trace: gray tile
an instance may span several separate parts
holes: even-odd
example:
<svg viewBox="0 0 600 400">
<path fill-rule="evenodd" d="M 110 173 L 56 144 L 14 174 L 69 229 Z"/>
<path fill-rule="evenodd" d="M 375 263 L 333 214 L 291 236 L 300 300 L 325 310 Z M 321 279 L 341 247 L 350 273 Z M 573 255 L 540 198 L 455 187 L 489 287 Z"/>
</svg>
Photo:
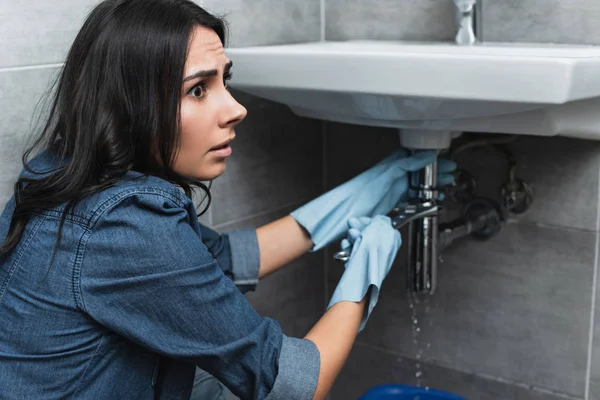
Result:
<svg viewBox="0 0 600 400">
<path fill-rule="evenodd" d="M 331 400 L 341 400 L 356 399 L 373 387 L 384 384 L 399 384 L 417 386 L 416 373 L 417 369 L 415 361 L 356 343 L 349 358 L 331 392 Z M 494 380 L 438 366 L 421 363 L 421 372 L 420 385 L 460 395 L 472 400 L 555 400 L 573 398 L 566 396 L 536 391 L 520 386 Z"/>
<path fill-rule="evenodd" d="M 332 188 L 355 176 L 378 162 L 394 151 L 400 148 L 400 144 L 397 130 L 384 128 L 326 122 L 325 130 L 326 160 L 327 164 L 326 181 L 328 188 Z"/>
<path fill-rule="evenodd" d="M 44 93 L 48 91 L 51 82 L 59 71 L 55 68 L 45 68 L 14 71 L 0 71 L 0 204 L 0 209 L 3 209 L 6 202 L 12 194 L 13 185 L 17 178 L 19 172 L 22 168 L 21 157 L 27 145 L 32 142 L 33 134 L 39 133 L 35 126 L 39 126 L 38 122 L 43 123 L 38 117 L 45 114 L 35 112 L 36 106 Z M 39 106 L 36 110 L 43 110 Z"/>
<path fill-rule="evenodd" d="M 215 14 L 224 16 L 230 26 L 229 47 L 241 47 L 261 45 L 287 44 L 314 41 L 320 40 L 320 0 L 254 0 L 250 1 L 240 0 L 201 0 L 200 4 L 208 11 Z"/>
<path fill-rule="evenodd" d="M 248 117 L 236 128 L 237 138 L 232 144 L 233 154 L 228 163 L 225 173 L 213 182 L 214 205 L 213 214 L 213 224 L 218 225 L 230 221 L 311 199 L 322 191 L 322 145 L 321 122 L 298 117 L 291 113 L 287 107 L 236 92 L 234 96 L 248 109 Z"/>
<path fill-rule="evenodd" d="M 522 220 L 544 224 L 596 231 L 597 221 L 598 193 L 600 162 L 600 142 L 556 137 L 531 137 L 523 136 L 507 147 L 513 152 L 518 163 L 517 177 L 523 179 L 532 187 L 534 194 L 534 201 L 529 212 L 517 217 Z M 500 187 L 506 180 L 506 160 L 497 153 L 485 148 L 477 148 L 460 153 L 457 158 L 461 167 L 466 169 L 476 177 L 478 185 L 478 194 L 500 200 L 499 193 Z M 476 139 L 476 135 L 471 136 Z"/>
<path fill-rule="evenodd" d="M 272 318 L 278 321 L 286 335 L 299 338 L 304 337 L 323 315 L 325 310 L 325 305 L 323 296 L 325 275 L 324 261 L 322 253 L 308 253 L 299 259 L 291 263 L 283 269 L 261 280 L 255 292 L 248 293 L 247 297 L 250 303 L 259 314 Z"/>
<path fill-rule="evenodd" d="M 413 315 L 405 290 L 403 253 L 383 285 L 381 298 L 360 338 L 362 342 L 416 357 L 456 368 L 558 391 L 581 397 L 585 386 L 589 321 L 596 233 L 546 228 L 528 224 L 510 224 L 499 235 L 484 243 L 468 239 L 456 243 L 443 253 L 443 261 L 439 267 L 438 289 L 432 297 L 421 300 L 416 309 L 419 332 L 413 329 Z M 330 285 L 334 289 L 342 267 L 330 263 L 329 273 Z"/>
<path fill-rule="evenodd" d="M 590 384 L 590 391 L 589 400 L 600 400 L 600 325 L 599 302 L 597 297 L 594 312 L 595 321 L 593 335 L 594 335 L 591 359 Z"/>
<path fill-rule="evenodd" d="M 208 197 L 206 193 L 201 189 L 196 189 L 192 195 L 192 200 L 196 206 L 197 215 L 203 212 L 199 217 L 199 221 L 203 224 L 208 226 L 212 226 L 212 212 L 214 203 L 212 201 L 208 205 Z M 203 182 L 210 192 L 210 182 Z"/>
<path fill-rule="evenodd" d="M 325 0 L 325 20 L 326 40 L 349 40 L 356 39 L 429 41 L 452 40 L 455 32 L 454 7 L 452 1 L 426 0 L 415 1 L 409 0 L 379 0 L 375 1 L 355 0 Z"/>
<path fill-rule="evenodd" d="M 600 297 L 598 293 L 600 281 L 597 280 L 594 284 L 596 285 L 596 295 L 594 309 L 594 323 L 592 348 L 591 357 L 590 384 L 589 400 L 600 400 Z M 598 268 L 597 264 L 596 268 Z"/>
<path fill-rule="evenodd" d="M 600 18 L 600 3 L 596 0 L 543 0 L 504 0 L 500 1 L 484 0 L 482 4 L 483 8 L 483 37 L 485 41 L 518 42 L 542 42 L 576 44 L 600 44 L 600 28 L 597 22 Z"/>
<path fill-rule="evenodd" d="M 0 7 L 0 47 L 2 54 L 0 61 L 0 67 L 17 66 L 63 62 L 69 48 L 77 32 L 83 23 L 84 19 L 98 0 L 66 0 L 58 2 L 49 2 L 45 0 L 15 1 L 4 0 Z"/>
<path fill-rule="evenodd" d="M 323 314 L 325 306 L 323 297 L 325 276 L 324 260 L 322 252 L 313 252 L 305 255 L 286 266 L 282 269 L 268 276 L 260 281 L 255 292 L 249 292 L 246 297 L 255 310 L 261 315 L 272 318 L 279 322 L 283 330 L 288 336 L 303 338 Z M 236 229 L 255 228 L 287 215 L 293 208 L 287 208 L 233 224 L 225 225 L 218 228 L 220 232 L 232 231 Z"/>
</svg>

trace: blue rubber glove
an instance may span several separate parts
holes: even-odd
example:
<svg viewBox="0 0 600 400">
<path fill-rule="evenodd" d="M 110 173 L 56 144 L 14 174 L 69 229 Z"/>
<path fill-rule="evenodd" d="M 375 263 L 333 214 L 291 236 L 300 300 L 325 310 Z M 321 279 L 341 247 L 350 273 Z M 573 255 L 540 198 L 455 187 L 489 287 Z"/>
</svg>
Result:
<svg viewBox="0 0 600 400">
<path fill-rule="evenodd" d="M 359 328 L 359 332 L 363 330 L 369 317 L 377 302 L 382 283 L 391 268 L 401 244 L 400 232 L 392 227 L 390 217 L 379 215 L 371 219 L 362 218 L 360 222 L 364 229 L 358 232 L 358 228 L 350 228 L 355 230 L 348 238 L 349 242 L 353 240 L 350 258 L 345 265 L 345 270 L 334 292 L 327 309 L 339 302 L 344 301 L 360 302 L 371 288 L 365 311 Z"/>
<path fill-rule="evenodd" d="M 343 239 L 340 246 L 343 251 L 350 251 L 354 243 L 358 238 L 363 229 L 371 222 L 372 218 L 367 217 L 353 218 L 348 219 L 348 229 L 346 238 Z"/>
<path fill-rule="evenodd" d="M 341 238 L 347 229 L 347 222 L 351 217 L 371 216 L 389 213 L 407 194 L 409 185 L 406 173 L 417 171 L 434 162 L 437 156 L 435 151 L 423 151 L 407 158 L 406 151 L 397 151 L 379 163 L 350 180 L 318 197 L 297 209 L 290 214 L 297 222 L 307 230 L 314 244 L 312 251 L 318 250 Z M 456 163 L 441 159 L 438 165 L 438 186 L 450 184 L 454 179 L 452 172 L 456 169 Z"/>
</svg>

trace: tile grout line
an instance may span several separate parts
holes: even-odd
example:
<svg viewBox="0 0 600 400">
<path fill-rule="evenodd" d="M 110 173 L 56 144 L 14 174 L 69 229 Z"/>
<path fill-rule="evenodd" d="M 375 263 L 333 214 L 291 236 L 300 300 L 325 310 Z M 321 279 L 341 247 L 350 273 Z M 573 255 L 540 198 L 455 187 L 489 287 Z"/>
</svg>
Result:
<svg viewBox="0 0 600 400">
<path fill-rule="evenodd" d="M 328 160 L 327 156 L 328 152 L 327 141 L 327 121 L 321 121 L 322 151 L 321 155 L 322 157 L 322 185 L 323 192 L 328 191 Z M 323 298 L 324 302 L 323 312 L 326 312 L 326 309 L 329 303 L 329 279 L 328 279 L 330 264 L 330 253 L 328 247 L 325 247 L 323 254 L 324 288 Z M 325 400 L 331 400 L 331 395 L 332 387 L 327 395 Z M 324 0 L 321 0 L 322 14 L 324 16 Z M 322 30 L 322 42 L 324 39 L 324 27 Z M 322 19 L 322 26 L 324 26 L 325 21 L 323 16 Z"/>
<path fill-rule="evenodd" d="M 546 229 L 561 230 L 571 232 L 575 232 L 594 233 L 598 232 L 598 228 L 585 228 L 562 225 L 551 224 L 543 222 L 540 222 L 533 220 L 508 219 L 508 224 L 516 224 L 534 226 Z"/>
<path fill-rule="evenodd" d="M 327 125 L 325 121 L 322 121 L 321 124 L 322 148 L 322 154 L 321 152 L 322 160 L 322 186 L 323 191 L 324 193 L 327 189 L 328 182 L 327 181 L 328 172 L 327 155 Z M 328 304 L 329 282 L 328 278 L 329 270 L 329 251 L 326 247 L 323 255 L 324 259 L 324 278 L 324 294 L 323 292 L 324 300 L 324 310 Z"/>
<path fill-rule="evenodd" d="M 210 205 L 207 211 L 207 217 L 209 226 L 212 227 L 213 225 L 213 211 L 214 207 L 210 207 Z"/>
<path fill-rule="evenodd" d="M 590 320 L 587 357 L 586 373 L 585 382 L 584 399 L 588 400 L 590 397 L 591 375 L 592 362 L 593 352 L 595 316 L 596 298 L 598 270 L 600 239 L 600 167 L 598 173 L 598 182 L 599 180 L 598 188 L 597 205 L 596 228 L 595 252 L 592 285 L 591 307 L 590 314 Z"/>
<path fill-rule="evenodd" d="M 325 21 L 325 0 L 320 0 L 320 16 L 321 20 L 320 27 L 320 42 L 324 42 L 326 38 Z"/>
<path fill-rule="evenodd" d="M 50 63 L 48 64 L 42 64 L 28 65 L 8 67 L 0 67 L 0 73 L 5 72 L 14 72 L 32 70 L 41 69 L 60 68 L 64 66 L 64 63 Z"/>
<path fill-rule="evenodd" d="M 478 378 L 503 384 L 505 385 L 514 386 L 537 393 L 548 394 L 570 400 L 581 400 L 581 398 L 570 394 L 540 387 L 523 382 L 516 381 L 479 372 L 469 369 L 460 368 L 434 359 L 427 360 L 421 360 L 421 362 L 430 366 L 446 369 L 466 375 L 471 375 Z M 398 350 L 385 348 L 365 342 L 357 340 L 354 346 L 360 346 L 370 350 L 374 350 L 391 355 L 403 358 L 412 362 L 417 362 L 417 359 L 402 351 Z"/>
<path fill-rule="evenodd" d="M 300 201 L 295 201 L 283 204 L 283 205 L 272 208 L 262 211 L 251 214 L 238 218 L 233 219 L 219 224 L 214 226 L 213 229 L 219 229 L 227 226 L 228 225 L 235 224 L 249 220 L 253 218 L 259 217 L 273 213 L 293 207 L 298 207 L 303 204 L 313 199 L 314 198 L 305 198 Z"/>
</svg>

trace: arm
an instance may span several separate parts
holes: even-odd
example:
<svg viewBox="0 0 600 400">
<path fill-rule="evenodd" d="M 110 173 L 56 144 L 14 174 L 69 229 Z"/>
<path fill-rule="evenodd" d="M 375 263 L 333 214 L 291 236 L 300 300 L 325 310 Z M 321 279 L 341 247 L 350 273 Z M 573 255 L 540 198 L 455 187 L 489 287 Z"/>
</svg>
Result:
<svg viewBox="0 0 600 400">
<path fill-rule="evenodd" d="M 313 245 L 309 235 L 290 215 L 274 221 L 255 230 L 239 230 L 220 234 L 201 224 L 199 226 L 202 241 L 217 260 L 221 269 L 238 287 L 242 293 L 254 289 L 258 280 L 274 272 L 307 252 Z"/>
<path fill-rule="evenodd" d="M 218 265 L 226 276 L 233 281 L 241 293 L 255 290 L 256 286 L 258 282 L 260 257 L 257 235 L 256 230 L 252 229 L 238 230 L 232 232 L 221 234 L 197 222 L 199 234 L 202 241 L 217 261 Z M 198 221 L 192 221 L 193 224 Z"/>
<path fill-rule="evenodd" d="M 197 365 L 222 381 L 238 396 L 245 399 L 323 399 L 344 364 L 356 336 L 365 303 L 344 301 L 332 306 L 304 339 L 288 338 L 274 320 L 260 317 L 221 269 L 188 223 L 195 216 L 155 193 L 131 195 L 104 212 L 85 241 L 75 292 L 79 307 L 102 325 L 154 352 Z"/>
<path fill-rule="evenodd" d="M 366 304 L 367 295 L 360 303 L 350 302 L 341 302 L 332 306 L 304 338 L 316 344 L 320 354 L 320 368 L 317 386 L 313 400 L 321 400 L 325 398 L 346 361 L 355 340 Z"/>
<path fill-rule="evenodd" d="M 436 152 L 424 152 L 407 158 L 402 152 L 397 152 L 355 178 L 327 192 L 293 212 L 289 215 L 257 229 L 260 257 L 259 278 L 263 278 L 312 249 L 317 250 L 323 248 L 342 235 L 348 227 L 347 222 L 348 218 L 387 214 L 407 192 L 408 188 L 407 172 L 416 171 L 435 161 L 437 156 Z M 438 185 L 450 184 L 454 179 L 452 173 L 456 167 L 456 163 L 440 160 L 438 172 Z"/>
<path fill-rule="evenodd" d="M 82 241 L 73 289 L 79 308 L 107 329 L 153 352 L 196 365 L 215 376 L 241 399 L 312 399 L 317 385 L 320 359 L 318 348 L 310 340 L 291 338 L 284 335 L 276 321 L 259 316 L 224 272 L 190 225 L 195 218 L 193 205 L 186 206 L 183 199 L 177 199 L 178 193 L 163 195 L 161 191 L 132 192 L 124 196 L 115 197 L 110 206 L 97 213 L 93 228 Z"/>
<path fill-rule="evenodd" d="M 314 245 L 309 235 L 290 215 L 263 226 L 256 230 L 258 241 L 260 256 L 259 278 L 261 279 L 306 253 Z"/>
<path fill-rule="evenodd" d="M 316 345 L 320 353 L 320 366 L 318 383 L 313 400 L 320 400 L 325 398 L 346 361 L 357 335 L 368 295 L 360 302 L 341 302 L 334 305 L 330 308 L 305 337 Z M 282 218 L 257 229 L 257 233 L 261 257 L 259 276 L 261 278 L 275 271 L 308 251 L 314 245 L 306 231 L 290 216 Z"/>
</svg>

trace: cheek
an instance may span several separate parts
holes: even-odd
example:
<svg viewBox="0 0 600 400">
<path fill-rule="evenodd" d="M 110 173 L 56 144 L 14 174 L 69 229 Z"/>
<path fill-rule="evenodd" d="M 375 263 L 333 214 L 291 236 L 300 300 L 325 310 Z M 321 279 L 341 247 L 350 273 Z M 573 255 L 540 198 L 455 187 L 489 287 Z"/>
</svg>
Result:
<svg viewBox="0 0 600 400">
<path fill-rule="evenodd" d="M 174 164 L 174 169 L 180 174 L 202 180 L 211 180 L 220 175 L 223 171 L 223 166 L 219 165 L 214 165 L 206 155 L 210 148 L 215 145 L 215 140 L 211 140 L 211 132 L 214 132 L 214 127 L 211 126 L 210 121 L 215 121 L 214 117 L 210 115 L 210 107 L 205 103 L 183 100 L 181 106 L 180 113 L 181 123 L 181 128 L 180 145 L 177 157 Z"/>
<path fill-rule="evenodd" d="M 188 149 L 197 154 L 204 149 L 210 148 L 208 138 L 208 133 L 209 131 L 207 121 L 211 120 L 200 110 L 198 105 L 190 104 L 192 102 L 183 102 L 181 109 L 181 119 L 182 129 L 180 141 L 181 145 L 180 151 L 184 151 Z"/>
</svg>

